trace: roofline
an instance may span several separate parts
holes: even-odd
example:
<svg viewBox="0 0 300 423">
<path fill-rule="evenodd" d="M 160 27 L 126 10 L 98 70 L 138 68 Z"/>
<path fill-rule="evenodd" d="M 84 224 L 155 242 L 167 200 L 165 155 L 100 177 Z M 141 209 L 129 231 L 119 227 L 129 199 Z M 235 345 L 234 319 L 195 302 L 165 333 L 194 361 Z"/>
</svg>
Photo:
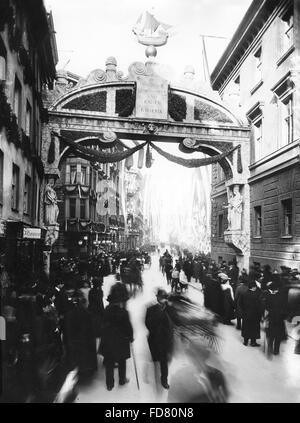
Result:
<svg viewBox="0 0 300 423">
<path fill-rule="evenodd" d="M 262 9 L 266 4 L 269 0 L 253 0 L 242 20 L 239 25 L 227 47 L 218 62 L 211 74 L 212 87 L 216 84 L 222 72 L 231 59 L 238 46 L 241 44 L 253 22 Z"/>
</svg>

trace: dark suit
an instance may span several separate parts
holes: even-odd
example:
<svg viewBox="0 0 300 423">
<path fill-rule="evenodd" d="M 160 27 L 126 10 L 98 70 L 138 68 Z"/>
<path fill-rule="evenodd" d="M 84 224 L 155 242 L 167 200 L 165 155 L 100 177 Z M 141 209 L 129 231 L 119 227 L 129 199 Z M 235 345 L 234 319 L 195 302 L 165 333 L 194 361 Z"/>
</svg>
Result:
<svg viewBox="0 0 300 423">
<path fill-rule="evenodd" d="M 162 382 L 167 382 L 168 374 L 168 362 L 172 353 L 173 343 L 173 329 L 171 320 L 168 313 L 168 308 L 159 304 L 155 304 L 147 309 L 145 323 L 149 332 L 148 341 L 152 358 L 154 362 L 160 362 L 161 372 L 161 378 Z"/>
</svg>

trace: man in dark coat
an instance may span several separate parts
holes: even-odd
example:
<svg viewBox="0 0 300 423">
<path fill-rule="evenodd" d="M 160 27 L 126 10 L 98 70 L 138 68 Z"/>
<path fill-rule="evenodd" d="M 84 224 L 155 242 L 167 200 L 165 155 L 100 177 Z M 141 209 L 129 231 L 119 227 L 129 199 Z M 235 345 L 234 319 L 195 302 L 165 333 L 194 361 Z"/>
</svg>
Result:
<svg viewBox="0 0 300 423">
<path fill-rule="evenodd" d="M 171 320 L 168 313 L 168 308 L 167 301 L 168 295 L 164 289 L 158 289 L 157 294 L 157 299 L 158 303 L 149 307 L 146 312 L 145 324 L 149 332 L 148 339 L 149 346 L 153 362 L 159 362 L 161 371 L 161 384 L 165 389 L 169 389 L 168 378 L 168 363 L 171 357 L 173 346 L 173 328 Z"/>
<path fill-rule="evenodd" d="M 103 324 L 104 306 L 103 301 L 103 292 L 102 288 L 103 282 L 103 277 L 93 277 L 93 286 L 90 290 L 88 296 L 88 310 L 90 313 L 93 321 L 94 333 L 96 338 L 97 350 L 99 346 L 99 341 L 101 337 L 102 328 Z"/>
<path fill-rule="evenodd" d="M 193 263 L 193 275 L 195 279 L 196 284 L 197 282 L 202 283 L 202 278 L 203 268 L 199 258 L 197 258 Z"/>
<path fill-rule="evenodd" d="M 241 296 L 247 292 L 248 288 L 248 278 L 245 272 L 242 271 L 241 277 L 239 279 L 239 283 L 236 289 L 235 294 L 234 303 L 235 309 L 235 313 L 237 320 L 237 324 L 236 329 L 241 330 L 242 315 L 242 311 L 240 305 L 240 300 Z"/>
<path fill-rule="evenodd" d="M 126 377 L 126 361 L 130 356 L 130 343 L 133 342 L 133 329 L 130 321 L 128 312 L 125 307 L 129 297 L 125 284 L 118 282 L 112 286 L 110 294 L 107 299 L 109 304 L 105 309 L 103 319 L 103 325 L 102 336 L 100 346 L 100 352 L 104 358 L 104 363 L 106 371 L 106 386 L 109 391 L 113 389 L 114 385 L 114 369 L 115 363 L 118 363 L 119 379 L 119 384 L 124 385 L 130 381 Z"/>
<path fill-rule="evenodd" d="M 258 288 L 255 280 L 251 280 L 249 283 L 248 290 L 242 295 L 241 295 L 239 303 L 242 314 L 242 336 L 244 339 L 244 345 L 248 345 L 249 338 L 251 341 L 251 346 L 259 346 L 259 344 L 255 341 L 260 338 L 260 321 L 262 316 L 263 308 L 262 298 L 260 289 Z"/>
<path fill-rule="evenodd" d="M 168 285 L 171 285 L 172 275 L 171 277 L 173 267 L 172 266 L 171 261 L 169 260 L 167 260 L 165 264 L 165 270 L 167 282 Z"/>
<path fill-rule="evenodd" d="M 233 260 L 230 264 L 229 266 L 228 275 L 231 281 L 230 282 L 231 285 L 235 293 L 235 291 L 238 283 L 239 273 L 239 268 L 235 260 Z"/>
<path fill-rule="evenodd" d="M 78 366 L 79 374 L 83 375 L 97 370 L 96 342 L 91 315 L 84 306 L 84 299 L 80 291 L 76 291 L 73 296 L 72 302 L 74 307 L 65 314 L 64 325 L 64 341 L 66 349 L 67 359 L 69 370 L 72 370 Z"/>
<path fill-rule="evenodd" d="M 190 282 L 193 274 L 193 263 L 191 259 L 187 259 L 183 264 L 183 270 L 187 278 L 187 281 Z"/>
<path fill-rule="evenodd" d="M 286 315 L 286 299 L 283 293 L 279 289 L 278 285 L 276 283 L 272 282 L 268 290 L 265 294 L 265 307 L 266 313 L 265 317 L 267 324 L 266 330 L 266 334 L 268 342 L 268 355 L 272 354 L 277 355 L 279 354 L 280 346 L 281 342 L 286 339 L 287 336 L 285 324 L 284 320 Z"/>
</svg>

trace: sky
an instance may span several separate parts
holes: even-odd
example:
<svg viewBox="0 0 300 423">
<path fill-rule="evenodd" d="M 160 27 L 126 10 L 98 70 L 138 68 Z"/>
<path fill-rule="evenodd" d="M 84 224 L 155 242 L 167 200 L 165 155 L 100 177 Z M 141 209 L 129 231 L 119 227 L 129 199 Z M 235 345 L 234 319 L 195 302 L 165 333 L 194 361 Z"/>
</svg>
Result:
<svg viewBox="0 0 300 423">
<path fill-rule="evenodd" d="M 126 77 L 129 65 L 136 61 L 146 62 L 145 47 L 138 43 L 132 30 L 141 13 L 147 10 L 154 15 L 157 20 L 172 26 L 167 44 L 158 48 L 156 61 L 169 68 L 170 81 L 180 79 L 186 65 L 193 65 L 196 72 L 196 77 L 203 80 L 201 34 L 224 38 L 205 38 L 209 69 L 211 73 L 252 1 L 251 0 L 56 0 L 45 0 L 47 9 L 52 10 L 59 57 L 58 69 L 65 69 L 86 78 L 90 72 L 96 69 L 105 69 L 105 61 L 110 56 L 114 56 L 118 64 L 118 71 L 122 71 Z M 146 202 L 151 209 L 148 213 L 159 213 L 158 217 L 162 238 L 168 238 L 168 233 L 176 223 L 171 216 L 175 213 L 183 215 L 190 205 L 191 193 L 187 187 L 192 187 L 195 176 L 191 170 L 172 163 L 153 152 L 154 163 L 151 169 L 144 170 L 148 183 L 147 188 L 152 200 Z M 175 145 L 166 145 L 161 147 L 178 156 L 183 156 Z M 203 172 L 203 179 L 209 179 L 209 172 Z M 204 180 L 203 184 L 210 184 L 210 180 Z"/>
<path fill-rule="evenodd" d="M 144 46 L 138 43 L 132 30 L 138 18 L 143 11 L 148 10 L 160 21 L 172 25 L 171 34 L 166 45 L 158 49 L 157 62 L 171 66 L 176 75 L 180 75 L 186 65 L 194 65 L 196 72 L 201 77 L 202 68 L 201 63 L 201 43 L 200 34 L 222 37 L 227 39 L 206 38 L 206 46 L 210 71 L 212 71 L 222 53 L 250 4 L 252 0 L 83 0 L 45 0 L 46 7 L 53 12 L 58 49 L 60 60 L 57 68 L 64 68 L 85 78 L 92 70 L 105 67 L 105 61 L 107 57 L 114 56 L 118 63 L 118 69 L 127 74 L 128 66 L 135 61 L 145 61 Z"/>
</svg>

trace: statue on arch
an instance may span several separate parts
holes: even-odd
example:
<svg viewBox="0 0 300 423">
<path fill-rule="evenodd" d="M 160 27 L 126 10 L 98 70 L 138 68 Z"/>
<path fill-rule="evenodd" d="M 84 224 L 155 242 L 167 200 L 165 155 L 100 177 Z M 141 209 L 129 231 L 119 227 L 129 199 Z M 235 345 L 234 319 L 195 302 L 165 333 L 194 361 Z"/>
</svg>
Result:
<svg viewBox="0 0 300 423">
<path fill-rule="evenodd" d="M 57 195 L 54 189 L 54 183 L 55 185 L 54 179 L 49 179 L 49 180 L 45 188 L 44 196 L 45 212 L 45 224 L 48 225 L 53 225 L 57 224 L 57 220 L 59 212 Z"/>
<path fill-rule="evenodd" d="M 228 209 L 228 229 L 231 230 L 241 230 L 242 228 L 242 212 L 243 208 L 242 206 L 243 202 L 243 198 L 240 192 L 240 190 L 239 185 L 234 185 L 232 192 L 230 189 L 229 194 L 228 205 L 224 207 Z"/>
</svg>

